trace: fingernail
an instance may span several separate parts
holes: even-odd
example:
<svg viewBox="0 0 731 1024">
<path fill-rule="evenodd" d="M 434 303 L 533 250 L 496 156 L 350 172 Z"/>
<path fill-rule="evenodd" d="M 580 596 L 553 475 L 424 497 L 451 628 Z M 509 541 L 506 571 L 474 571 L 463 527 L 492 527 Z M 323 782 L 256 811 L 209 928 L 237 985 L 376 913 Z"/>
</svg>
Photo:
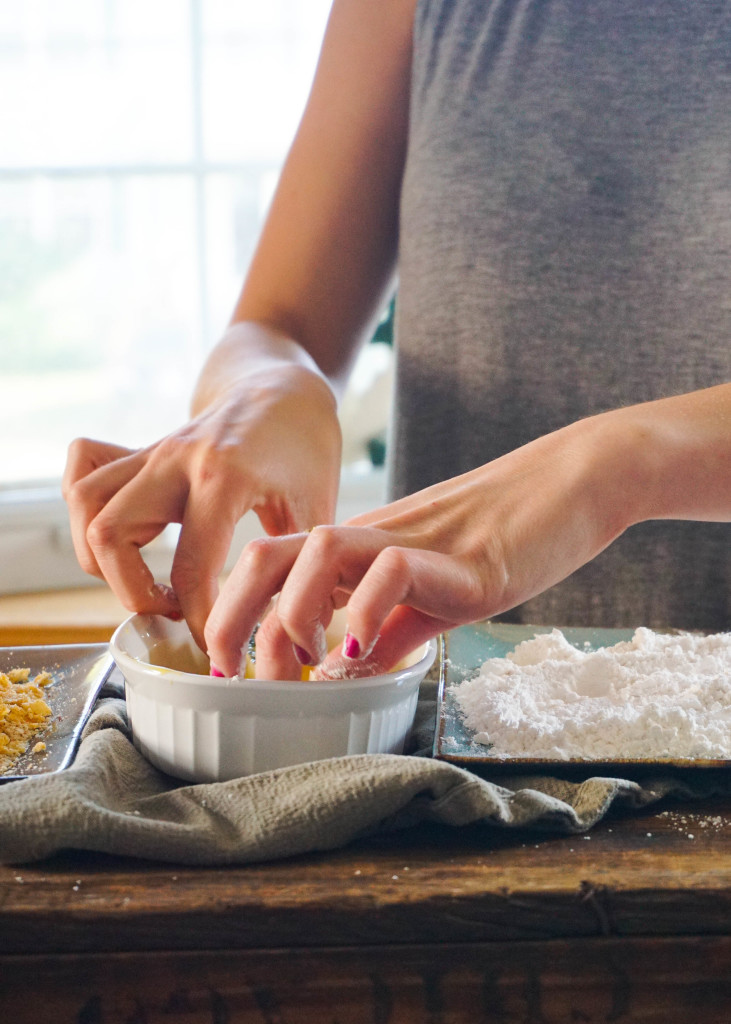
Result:
<svg viewBox="0 0 731 1024">
<path fill-rule="evenodd" d="M 357 639 L 349 633 L 346 633 L 343 642 L 343 656 L 349 659 L 358 659 L 361 654 L 361 650 L 360 645 Z"/>
<path fill-rule="evenodd" d="M 210 668 L 210 676 L 215 677 L 224 678 L 224 673 L 211 663 Z"/>
<path fill-rule="evenodd" d="M 313 660 L 307 651 L 297 644 L 293 644 L 293 650 L 298 661 L 303 665 L 312 665 L 314 664 Z"/>
</svg>

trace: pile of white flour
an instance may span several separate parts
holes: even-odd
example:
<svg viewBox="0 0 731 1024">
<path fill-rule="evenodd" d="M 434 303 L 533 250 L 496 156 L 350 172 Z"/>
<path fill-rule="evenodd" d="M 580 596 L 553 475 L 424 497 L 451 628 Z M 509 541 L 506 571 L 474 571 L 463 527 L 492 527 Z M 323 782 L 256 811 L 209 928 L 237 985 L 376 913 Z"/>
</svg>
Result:
<svg viewBox="0 0 731 1024">
<path fill-rule="evenodd" d="M 702 636 L 689 634 L 665 635 L 640 627 L 631 640 L 595 651 L 577 649 L 556 629 L 521 643 L 509 656 L 487 660 L 475 677 L 451 687 L 465 724 L 475 742 L 490 745 L 489 756 L 545 759 L 686 758 L 728 759 L 731 755 L 731 633 Z"/>
</svg>

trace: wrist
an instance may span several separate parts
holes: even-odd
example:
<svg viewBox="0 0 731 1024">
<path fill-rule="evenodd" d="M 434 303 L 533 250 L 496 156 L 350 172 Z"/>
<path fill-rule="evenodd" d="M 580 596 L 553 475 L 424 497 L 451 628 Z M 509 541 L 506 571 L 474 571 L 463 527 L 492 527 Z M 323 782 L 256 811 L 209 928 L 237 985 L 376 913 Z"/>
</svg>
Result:
<svg viewBox="0 0 731 1024">
<path fill-rule="evenodd" d="M 619 532 L 637 523 L 654 519 L 719 518 L 718 514 L 705 515 L 703 505 L 714 502 L 712 485 L 708 478 L 713 471 L 712 445 L 701 429 L 683 415 L 682 398 L 670 398 L 627 407 L 599 415 L 594 420 L 601 437 L 600 452 L 604 453 L 596 468 L 602 480 L 603 500 L 612 506 Z"/>
<path fill-rule="evenodd" d="M 231 323 L 209 356 L 198 379 L 192 402 L 192 411 L 194 415 L 225 393 L 241 388 L 248 389 L 257 383 L 283 386 L 318 391 L 322 401 L 332 403 L 333 411 L 337 413 L 339 395 L 335 385 L 323 372 L 305 347 L 286 335 L 266 325 L 247 321 Z"/>
<path fill-rule="evenodd" d="M 578 446 L 583 453 L 582 461 L 585 475 L 580 491 L 590 500 L 592 521 L 603 526 L 603 543 L 609 544 L 631 526 L 653 517 L 652 512 L 657 484 L 657 458 L 654 452 L 655 443 L 649 425 L 634 417 L 629 409 L 619 409 L 596 415 L 572 424 L 570 429 L 576 432 Z"/>
<path fill-rule="evenodd" d="M 631 467 L 633 522 L 653 519 L 684 519 L 702 521 L 730 521 L 731 510 L 731 385 L 721 386 L 629 407 L 614 413 L 625 453 L 624 463 Z"/>
</svg>

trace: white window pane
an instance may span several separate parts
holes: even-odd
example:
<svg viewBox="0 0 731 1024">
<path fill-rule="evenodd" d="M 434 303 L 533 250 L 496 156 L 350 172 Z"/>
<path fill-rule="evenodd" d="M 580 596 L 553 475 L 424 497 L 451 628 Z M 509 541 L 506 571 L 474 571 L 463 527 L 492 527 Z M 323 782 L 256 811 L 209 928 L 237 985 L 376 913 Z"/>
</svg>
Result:
<svg viewBox="0 0 731 1024">
<path fill-rule="evenodd" d="M 189 177 L 159 175 L 63 180 L 40 178 L 0 186 L 0 367 L 4 396 L 0 409 L 0 436 L 4 439 L 0 461 L 0 483 L 61 476 L 68 443 L 75 435 L 91 434 L 134 446 L 157 438 L 186 417 L 188 400 L 200 361 L 200 306 L 196 244 L 194 186 Z"/>
<path fill-rule="evenodd" d="M 82 166 L 116 163 L 178 162 L 192 155 L 190 4 L 181 0 L 123 0 L 24 0 L 0 5 L 0 165 L 5 167 Z"/>
<path fill-rule="evenodd" d="M 205 185 L 207 286 L 209 301 L 209 338 L 214 341 L 220 334 L 229 319 L 245 273 L 251 259 L 280 170 L 275 164 L 260 164 L 245 168 L 235 174 L 216 173 L 207 176 Z"/>
<path fill-rule="evenodd" d="M 0 4 L 0 378 L 0 486 L 61 477 L 70 439 L 85 434 L 135 446 L 152 442 L 186 419 L 191 392 L 207 348 L 219 337 L 231 313 L 312 78 L 331 0 L 91 0 L 25 0 Z M 203 137 L 203 152 L 196 152 L 194 139 Z M 234 164 L 224 174 L 221 162 Z"/>
<path fill-rule="evenodd" d="M 207 0 L 203 5 L 203 130 L 205 158 L 212 161 L 280 161 L 289 147 L 308 94 L 331 0 L 270 0 L 266 3 L 231 3 L 226 0 Z"/>
</svg>

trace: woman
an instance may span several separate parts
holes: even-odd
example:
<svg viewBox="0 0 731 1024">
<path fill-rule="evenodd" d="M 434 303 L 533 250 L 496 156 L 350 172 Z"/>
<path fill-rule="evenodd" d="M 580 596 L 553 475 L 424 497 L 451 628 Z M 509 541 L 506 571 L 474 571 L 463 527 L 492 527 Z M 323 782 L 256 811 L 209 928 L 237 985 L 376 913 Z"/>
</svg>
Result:
<svg viewBox="0 0 731 1024">
<path fill-rule="evenodd" d="M 309 101 L 229 328 L 202 371 L 189 424 L 141 452 L 85 440 L 72 444 L 64 482 L 78 558 L 87 571 L 103 576 L 130 609 L 183 615 L 220 672 L 234 674 L 251 631 L 279 592 L 256 640 L 258 674 L 284 677 L 325 657 L 324 630 L 334 607 L 348 602 L 348 634 L 342 649 L 320 665 L 322 674 L 375 672 L 442 628 L 503 613 L 531 622 L 728 628 L 731 471 L 731 354 L 728 298 L 731 15 L 728 4 L 619 0 L 532 2 L 525 0 L 335 0 Z M 398 274 L 396 394 L 390 451 L 393 504 L 333 528 L 340 450 L 336 397 Z M 183 523 L 169 589 L 155 585 L 138 551 L 171 520 Z M 252 507 L 271 537 L 248 545 L 219 596 L 217 582 L 237 520 Z"/>
</svg>

